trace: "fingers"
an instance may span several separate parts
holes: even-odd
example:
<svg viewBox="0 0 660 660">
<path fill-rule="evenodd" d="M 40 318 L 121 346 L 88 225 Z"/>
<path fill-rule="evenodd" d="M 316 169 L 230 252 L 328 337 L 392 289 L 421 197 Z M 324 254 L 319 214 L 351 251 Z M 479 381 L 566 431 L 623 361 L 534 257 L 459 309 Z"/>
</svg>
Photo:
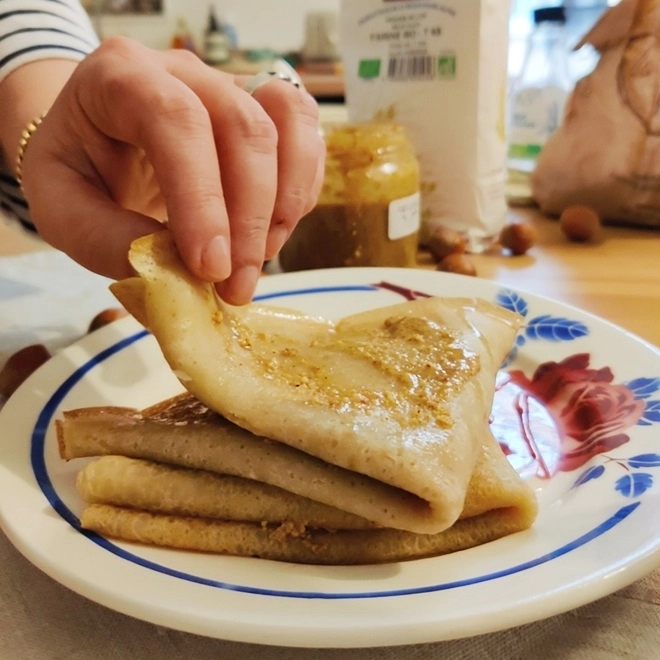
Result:
<svg viewBox="0 0 660 660">
<path fill-rule="evenodd" d="M 51 158 L 48 146 L 48 134 L 44 132 L 34 138 L 30 154 L 25 153 L 29 168 L 24 184 L 32 215 L 40 235 L 50 244 L 66 253 L 83 266 L 97 273 L 116 279 L 128 277 L 134 274 L 128 260 L 128 252 L 131 242 L 139 237 L 162 229 L 162 224 L 152 218 L 139 213 L 126 210 L 114 203 L 103 188 L 75 169 L 62 167 L 58 158 Z"/>
<path fill-rule="evenodd" d="M 214 88 L 209 82 L 208 73 L 187 67 L 187 62 L 169 53 L 168 69 L 185 81 L 199 96 L 209 112 L 216 138 L 222 183 L 231 231 L 232 275 L 217 286 L 220 295 L 231 302 L 245 302 L 252 295 L 264 261 L 277 253 L 297 222 L 314 204 L 322 183 L 324 145 L 318 131 L 318 106 L 311 96 L 287 82 L 275 79 L 260 87 L 250 96 L 238 84 L 231 93 L 224 88 L 222 97 L 213 93 Z"/>
<path fill-rule="evenodd" d="M 216 287 L 221 296 L 230 302 L 238 304 L 251 300 L 265 259 L 266 241 L 278 189 L 278 130 L 261 106 L 241 90 L 233 86 L 220 98 L 213 96 L 206 97 L 205 89 L 198 90 L 209 111 L 216 140 L 216 145 L 231 235 L 231 276 Z"/>
<path fill-rule="evenodd" d="M 266 258 L 271 259 L 277 254 L 301 217 L 312 209 L 319 194 L 323 179 L 325 146 L 319 131 L 318 107 L 313 98 L 285 81 L 275 80 L 256 89 L 253 95 L 267 113 L 277 128 L 279 138 L 278 149 L 278 186 L 266 248 Z"/>
<path fill-rule="evenodd" d="M 93 55 L 84 63 L 89 70 L 82 76 L 78 96 L 84 111 L 102 134 L 144 150 L 165 202 L 170 227 L 182 257 L 190 270 L 200 278 L 210 281 L 225 280 L 231 273 L 231 241 L 229 221 L 209 112 L 200 98 L 186 82 L 169 71 L 166 60 L 160 54 L 123 39 L 110 39 L 101 46 L 104 50 L 95 59 Z M 225 98 L 223 86 L 232 94 L 234 90 L 230 79 L 220 78 L 214 82 L 218 97 Z M 189 67 L 206 68 L 192 55 L 182 52 L 177 55 Z M 98 153 L 94 159 L 105 163 L 103 155 Z M 104 180 L 110 172 L 102 172 Z"/>
<path fill-rule="evenodd" d="M 161 226 L 150 215 L 164 200 L 169 225 L 185 264 L 197 277 L 218 283 L 219 292 L 229 303 L 243 304 L 252 298 L 264 259 L 273 257 L 302 215 L 312 208 L 322 182 L 324 145 L 318 133 L 318 109 L 312 98 L 289 83 L 277 79 L 248 94 L 234 82 L 234 77 L 212 69 L 185 51 L 153 51 L 123 38 L 110 38 L 79 66 L 31 144 L 42 143 L 40 160 L 37 147 L 32 150 L 41 172 L 48 170 L 49 181 L 59 181 L 56 194 L 25 180 L 31 205 L 35 199 L 35 213 L 46 220 L 37 224 L 48 240 L 91 269 L 113 277 L 124 277 L 127 269 L 126 255 L 130 241 Z M 131 185 L 131 180 L 145 177 L 158 183 L 155 187 Z M 149 203 L 132 203 L 135 195 L 143 195 L 149 190 Z"/>
</svg>

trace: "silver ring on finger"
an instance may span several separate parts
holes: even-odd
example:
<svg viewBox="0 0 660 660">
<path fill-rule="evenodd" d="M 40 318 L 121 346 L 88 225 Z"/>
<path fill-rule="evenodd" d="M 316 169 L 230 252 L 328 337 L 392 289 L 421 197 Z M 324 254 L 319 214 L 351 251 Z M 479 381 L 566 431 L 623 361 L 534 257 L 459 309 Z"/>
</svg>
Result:
<svg viewBox="0 0 660 660">
<path fill-rule="evenodd" d="M 257 74 L 248 80 L 243 86 L 244 91 L 251 95 L 260 87 L 274 80 L 282 80 L 290 83 L 297 88 L 301 88 L 301 82 L 299 77 L 276 71 L 265 71 Z"/>
</svg>

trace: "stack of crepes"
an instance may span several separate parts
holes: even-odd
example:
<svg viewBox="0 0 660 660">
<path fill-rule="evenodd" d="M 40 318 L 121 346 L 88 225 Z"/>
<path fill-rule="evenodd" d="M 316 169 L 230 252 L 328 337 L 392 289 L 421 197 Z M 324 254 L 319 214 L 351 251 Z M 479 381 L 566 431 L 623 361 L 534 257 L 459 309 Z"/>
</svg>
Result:
<svg viewBox="0 0 660 660">
<path fill-rule="evenodd" d="M 137 275 L 112 285 L 115 295 L 134 316 L 150 330 L 186 392 L 142 411 L 107 406 L 66 411 L 56 425 L 62 458 L 98 457 L 79 472 L 77 485 L 86 505 L 80 520 L 83 527 L 109 537 L 177 548 L 315 564 L 355 564 L 397 561 L 446 553 L 475 546 L 530 527 L 538 511 L 534 493 L 512 468 L 488 429 L 497 371 L 511 347 L 521 320 L 517 315 L 478 298 L 423 298 L 348 316 L 335 323 L 267 305 L 228 306 L 217 298 L 213 286 L 195 279 L 181 262 L 168 230 L 135 241 L 129 257 Z"/>
</svg>

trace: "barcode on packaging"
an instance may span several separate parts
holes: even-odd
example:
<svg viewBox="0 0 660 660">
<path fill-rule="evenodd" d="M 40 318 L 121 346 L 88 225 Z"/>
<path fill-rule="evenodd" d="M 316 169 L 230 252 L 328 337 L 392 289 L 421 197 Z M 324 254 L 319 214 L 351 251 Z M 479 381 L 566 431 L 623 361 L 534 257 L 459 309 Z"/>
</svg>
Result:
<svg viewBox="0 0 660 660">
<path fill-rule="evenodd" d="M 389 58 L 386 71 L 386 76 L 389 80 L 398 81 L 409 81 L 432 80 L 439 78 L 452 79 L 456 74 L 456 58 L 454 54 L 438 55 L 417 55 L 393 57 Z"/>
</svg>

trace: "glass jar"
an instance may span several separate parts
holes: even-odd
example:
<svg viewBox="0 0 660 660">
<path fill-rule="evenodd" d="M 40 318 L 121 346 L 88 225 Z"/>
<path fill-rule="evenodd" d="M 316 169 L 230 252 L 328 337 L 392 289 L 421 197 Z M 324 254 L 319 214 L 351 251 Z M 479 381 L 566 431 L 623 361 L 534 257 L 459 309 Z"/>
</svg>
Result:
<svg viewBox="0 0 660 660">
<path fill-rule="evenodd" d="M 331 125 L 324 130 L 327 152 L 324 183 L 316 207 L 301 220 L 280 253 L 279 260 L 281 268 L 286 271 L 347 266 L 380 266 L 411 267 L 416 265 L 420 220 L 419 165 L 412 146 L 402 126 L 385 122 Z"/>
</svg>

